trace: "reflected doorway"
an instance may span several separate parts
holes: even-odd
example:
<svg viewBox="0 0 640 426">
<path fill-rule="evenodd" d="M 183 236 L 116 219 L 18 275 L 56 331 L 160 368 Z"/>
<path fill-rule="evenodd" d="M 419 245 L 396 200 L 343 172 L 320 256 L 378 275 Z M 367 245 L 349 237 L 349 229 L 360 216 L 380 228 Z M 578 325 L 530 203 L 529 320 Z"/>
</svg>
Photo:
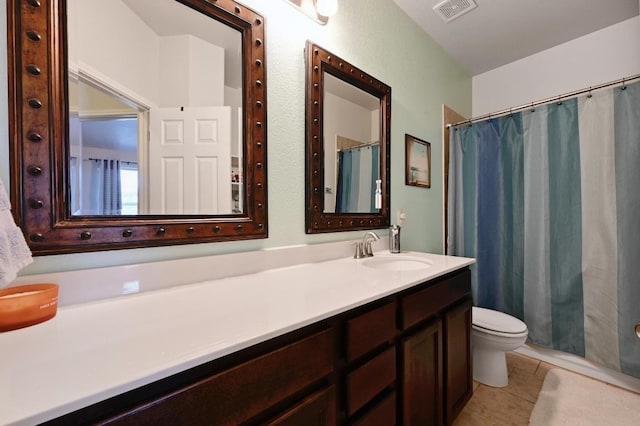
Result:
<svg viewBox="0 0 640 426">
<path fill-rule="evenodd" d="M 70 211 L 72 215 L 84 216 L 95 215 L 134 215 L 139 213 L 145 204 L 143 192 L 145 185 L 140 178 L 140 171 L 146 166 L 142 160 L 146 147 L 143 136 L 147 125 L 148 111 L 146 107 L 116 92 L 107 85 L 85 75 L 73 75 L 69 82 L 69 145 Z"/>
</svg>

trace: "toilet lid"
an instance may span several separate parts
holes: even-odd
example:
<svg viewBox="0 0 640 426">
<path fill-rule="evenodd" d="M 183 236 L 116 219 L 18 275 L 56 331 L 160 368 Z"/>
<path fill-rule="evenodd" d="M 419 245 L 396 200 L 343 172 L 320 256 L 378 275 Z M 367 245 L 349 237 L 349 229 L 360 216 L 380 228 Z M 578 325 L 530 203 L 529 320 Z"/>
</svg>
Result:
<svg viewBox="0 0 640 426">
<path fill-rule="evenodd" d="M 527 327 L 525 323 L 518 319 L 510 315 L 498 311 L 474 306 L 472 309 L 472 322 L 473 326 L 502 333 L 508 333 L 519 334 L 527 331 Z"/>
</svg>

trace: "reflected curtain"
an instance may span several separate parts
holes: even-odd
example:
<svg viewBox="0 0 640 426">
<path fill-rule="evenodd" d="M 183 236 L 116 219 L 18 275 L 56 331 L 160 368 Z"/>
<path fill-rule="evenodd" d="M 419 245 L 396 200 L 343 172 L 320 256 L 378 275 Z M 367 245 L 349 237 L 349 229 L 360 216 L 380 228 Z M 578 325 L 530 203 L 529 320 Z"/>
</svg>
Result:
<svg viewBox="0 0 640 426">
<path fill-rule="evenodd" d="M 121 165 L 119 160 L 88 159 L 82 161 L 82 168 L 80 174 L 80 183 L 78 187 L 81 194 L 79 201 L 79 214 L 84 215 L 120 215 L 122 211 L 120 172 Z"/>
<path fill-rule="evenodd" d="M 379 145 L 375 144 L 368 147 L 343 149 L 338 154 L 338 173 L 336 197 L 336 213 L 374 213 L 378 211 L 375 207 L 375 197 L 376 181 L 379 177 Z"/>
<path fill-rule="evenodd" d="M 103 166 L 102 197 L 102 210 L 104 215 L 120 215 L 122 211 L 122 203 L 120 175 L 120 171 L 121 165 L 119 160 L 102 160 Z"/>
<path fill-rule="evenodd" d="M 506 312 L 526 321 L 531 342 L 562 351 L 569 352 L 640 378 L 640 343 L 633 330 L 640 316 L 640 219 L 640 82 L 567 100 L 454 129 L 450 137 L 448 253 L 477 258 L 473 271 L 473 297 L 477 305 Z"/>
</svg>

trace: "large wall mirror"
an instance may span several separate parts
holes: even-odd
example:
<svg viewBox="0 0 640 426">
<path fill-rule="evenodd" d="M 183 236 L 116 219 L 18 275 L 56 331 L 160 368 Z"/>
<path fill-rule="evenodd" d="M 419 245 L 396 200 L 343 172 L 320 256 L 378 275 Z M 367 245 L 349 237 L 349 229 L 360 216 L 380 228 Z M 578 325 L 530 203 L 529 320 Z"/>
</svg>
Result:
<svg viewBox="0 0 640 426">
<path fill-rule="evenodd" d="M 266 147 L 266 102 L 264 18 L 233 0 L 8 0 L 11 158 L 13 210 L 35 254 L 47 254 L 267 237 Z"/>
<path fill-rule="evenodd" d="M 390 184 L 389 180 L 390 152 L 391 88 L 353 65 L 311 42 L 307 42 L 306 51 L 306 233 L 315 233 L 389 227 Z M 376 195 L 379 190 L 378 202 Z"/>
</svg>

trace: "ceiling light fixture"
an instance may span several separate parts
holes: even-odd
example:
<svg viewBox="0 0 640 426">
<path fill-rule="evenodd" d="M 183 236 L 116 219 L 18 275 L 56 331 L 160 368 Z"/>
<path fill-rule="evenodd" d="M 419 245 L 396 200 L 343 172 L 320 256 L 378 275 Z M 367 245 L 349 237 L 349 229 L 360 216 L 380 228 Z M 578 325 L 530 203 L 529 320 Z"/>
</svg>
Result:
<svg viewBox="0 0 640 426">
<path fill-rule="evenodd" d="M 316 0 L 316 9 L 318 14 L 327 17 L 333 16 L 337 12 L 338 8 L 338 4 L 337 0 Z"/>
<path fill-rule="evenodd" d="M 337 12 L 338 6 L 337 0 L 285 0 L 291 5 L 318 23 L 325 25 L 328 21 L 329 17 L 334 15 Z"/>
</svg>

